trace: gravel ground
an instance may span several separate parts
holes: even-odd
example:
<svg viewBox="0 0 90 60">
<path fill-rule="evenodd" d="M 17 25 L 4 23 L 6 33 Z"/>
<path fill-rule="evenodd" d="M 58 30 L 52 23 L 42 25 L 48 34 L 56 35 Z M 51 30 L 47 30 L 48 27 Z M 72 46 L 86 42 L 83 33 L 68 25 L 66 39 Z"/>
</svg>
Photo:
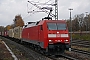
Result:
<svg viewBox="0 0 90 60">
<path fill-rule="evenodd" d="M 53 60 L 51 59 L 46 57 L 40 54 L 39 54 L 36 52 L 28 48 L 24 47 L 24 46 L 10 40 L 5 38 L 3 38 L 3 39 L 10 48 L 14 53 L 18 59 L 19 60 Z M 10 59 L 9 58 L 9 60 L 10 60 Z"/>
<path fill-rule="evenodd" d="M 34 58 L 28 55 L 29 54 L 25 52 L 24 49 L 26 50 L 28 49 L 26 49 L 22 46 L 14 42 L 9 40 L 10 39 L 4 39 L 6 38 L 3 39 L 10 48 L 14 53 L 17 57 L 18 59 L 19 60 L 33 60 Z"/>
<path fill-rule="evenodd" d="M 13 58 L 9 51 L 8 50 L 5 46 L 1 39 L 0 40 L 0 60 L 13 60 Z"/>
<path fill-rule="evenodd" d="M 90 52 L 90 48 L 83 47 L 79 46 L 72 46 L 72 48 L 73 48 L 86 51 Z"/>
<path fill-rule="evenodd" d="M 14 53 L 18 59 L 19 60 L 53 60 L 51 59 L 46 57 L 40 54 L 39 54 L 36 52 L 32 50 L 21 45 L 15 42 L 8 40 L 10 39 L 3 38 L 3 39 L 10 48 Z M 74 52 L 65 52 L 70 56 L 76 57 L 80 60 L 90 60 L 90 57 L 89 59 L 90 56 L 89 56 L 86 55 Z M 69 59 L 58 58 L 60 59 L 56 59 L 59 60 L 67 60 Z M 9 60 L 14 60 L 12 59 L 6 59 Z M 1 58 L 1 54 L 0 56 Z M 0 60 L 1 60 L 1 59 L 0 58 Z"/>
<path fill-rule="evenodd" d="M 90 60 L 90 56 L 84 54 L 71 51 L 72 52 L 66 51 L 66 54 L 70 56 L 75 57 L 79 60 Z"/>
</svg>

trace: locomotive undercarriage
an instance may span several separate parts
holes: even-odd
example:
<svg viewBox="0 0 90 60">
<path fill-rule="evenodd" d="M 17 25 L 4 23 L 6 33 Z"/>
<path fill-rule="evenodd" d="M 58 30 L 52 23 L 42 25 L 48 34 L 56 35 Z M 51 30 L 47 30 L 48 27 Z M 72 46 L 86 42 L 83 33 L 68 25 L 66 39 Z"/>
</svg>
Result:
<svg viewBox="0 0 90 60">
<path fill-rule="evenodd" d="M 29 43 L 29 46 L 36 51 L 37 51 L 44 54 L 49 55 L 56 55 L 63 54 L 66 49 L 67 51 L 70 47 L 69 44 L 61 43 L 50 44 L 49 43 L 47 48 L 41 48 L 40 45 L 36 45 L 36 44 Z M 26 45 L 28 43 L 27 41 Z"/>
<path fill-rule="evenodd" d="M 47 50 L 46 48 L 46 52 L 48 52 L 49 54 L 60 55 L 58 54 L 63 54 L 65 50 L 69 50 L 70 46 L 69 44 L 60 43 L 56 43 L 54 44 L 49 44 Z"/>
</svg>

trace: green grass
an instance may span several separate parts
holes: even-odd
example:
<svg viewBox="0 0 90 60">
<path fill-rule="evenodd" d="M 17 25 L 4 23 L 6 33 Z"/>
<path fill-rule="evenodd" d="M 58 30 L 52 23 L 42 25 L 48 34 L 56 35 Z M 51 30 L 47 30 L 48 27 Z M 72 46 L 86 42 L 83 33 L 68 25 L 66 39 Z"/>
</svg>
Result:
<svg viewBox="0 0 90 60">
<path fill-rule="evenodd" d="M 72 34 L 72 38 L 75 39 L 86 40 L 90 40 L 90 34 Z"/>
</svg>

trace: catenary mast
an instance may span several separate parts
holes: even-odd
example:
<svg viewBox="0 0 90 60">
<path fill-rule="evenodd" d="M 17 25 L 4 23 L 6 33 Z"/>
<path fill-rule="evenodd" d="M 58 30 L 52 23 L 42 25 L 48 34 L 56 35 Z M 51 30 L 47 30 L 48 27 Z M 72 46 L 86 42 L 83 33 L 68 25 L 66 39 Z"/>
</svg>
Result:
<svg viewBox="0 0 90 60">
<path fill-rule="evenodd" d="M 55 20 L 58 20 L 58 0 L 55 0 Z"/>
</svg>

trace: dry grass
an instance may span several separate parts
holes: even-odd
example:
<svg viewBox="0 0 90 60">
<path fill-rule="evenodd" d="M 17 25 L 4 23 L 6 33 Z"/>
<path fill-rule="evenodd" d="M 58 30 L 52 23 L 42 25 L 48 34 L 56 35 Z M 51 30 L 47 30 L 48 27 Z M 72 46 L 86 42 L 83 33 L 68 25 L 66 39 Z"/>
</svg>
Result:
<svg viewBox="0 0 90 60">
<path fill-rule="evenodd" d="M 90 53 L 90 48 L 87 48 L 79 46 L 72 46 L 72 48 L 75 48 L 80 50 L 89 51 Z"/>
<path fill-rule="evenodd" d="M 90 34 L 72 34 L 72 38 L 75 39 L 85 40 L 89 40 L 90 42 Z"/>
</svg>

